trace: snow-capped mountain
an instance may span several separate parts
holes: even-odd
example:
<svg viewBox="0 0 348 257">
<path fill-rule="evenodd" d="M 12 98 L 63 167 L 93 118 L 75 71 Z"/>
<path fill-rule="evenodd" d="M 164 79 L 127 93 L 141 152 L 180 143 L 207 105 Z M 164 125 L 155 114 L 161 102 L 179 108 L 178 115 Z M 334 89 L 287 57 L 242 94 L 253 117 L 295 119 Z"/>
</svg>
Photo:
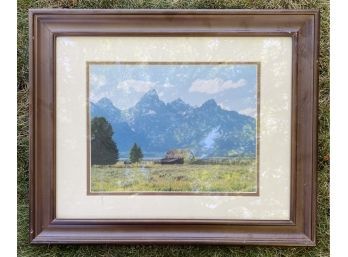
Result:
<svg viewBox="0 0 348 257">
<path fill-rule="evenodd" d="M 101 99 L 96 103 L 91 103 L 91 118 L 102 116 L 106 118 L 112 125 L 114 132 L 113 138 L 119 148 L 121 156 L 127 155 L 130 148 L 135 142 L 143 149 L 145 156 L 161 156 L 170 149 L 177 148 L 186 148 L 191 149 L 196 156 L 225 156 L 237 154 L 255 154 L 256 148 L 256 122 L 254 118 L 232 111 L 224 110 L 212 99 L 205 102 L 199 107 L 193 107 L 186 103 L 181 98 L 168 103 L 162 101 L 155 90 L 150 90 L 132 107 L 127 110 L 122 111 L 114 106 L 110 100 L 106 98 Z"/>
</svg>

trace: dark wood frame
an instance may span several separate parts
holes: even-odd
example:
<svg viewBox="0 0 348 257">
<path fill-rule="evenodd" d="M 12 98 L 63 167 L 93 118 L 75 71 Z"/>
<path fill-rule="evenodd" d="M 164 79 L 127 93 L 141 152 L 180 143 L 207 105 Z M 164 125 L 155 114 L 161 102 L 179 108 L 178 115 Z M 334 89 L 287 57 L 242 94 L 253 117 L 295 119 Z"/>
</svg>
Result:
<svg viewBox="0 0 348 257">
<path fill-rule="evenodd" d="M 29 11 L 30 31 L 30 173 L 30 241 L 35 244 L 54 243 L 192 243 L 215 244 L 291 245 L 315 245 L 316 205 L 317 125 L 318 89 L 319 12 L 315 10 L 57 10 L 38 9 Z M 55 213 L 55 40 L 59 36 L 189 36 L 281 36 L 292 37 L 293 45 L 291 151 L 291 193 L 290 220 L 280 221 L 250 220 L 80 220 L 57 219 Z"/>
</svg>

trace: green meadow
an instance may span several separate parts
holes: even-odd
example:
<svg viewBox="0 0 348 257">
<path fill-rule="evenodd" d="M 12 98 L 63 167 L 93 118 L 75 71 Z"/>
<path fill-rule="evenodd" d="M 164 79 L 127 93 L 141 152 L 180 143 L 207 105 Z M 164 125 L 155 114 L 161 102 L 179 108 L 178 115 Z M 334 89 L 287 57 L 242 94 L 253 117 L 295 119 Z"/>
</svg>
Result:
<svg viewBox="0 0 348 257">
<path fill-rule="evenodd" d="M 247 161 L 228 164 L 211 163 L 207 164 L 176 164 L 170 165 L 156 164 L 152 162 L 146 162 L 138 164 L 128 164 L 118 163 L 114 165 L 93 165 L 91 171 L 91 192 L 112 192 L 141 191 L 146 191 L 183 192 L 255 192 L 257 185 L 257 178 L 256 165 L 255 161 Z"/>
</svg>

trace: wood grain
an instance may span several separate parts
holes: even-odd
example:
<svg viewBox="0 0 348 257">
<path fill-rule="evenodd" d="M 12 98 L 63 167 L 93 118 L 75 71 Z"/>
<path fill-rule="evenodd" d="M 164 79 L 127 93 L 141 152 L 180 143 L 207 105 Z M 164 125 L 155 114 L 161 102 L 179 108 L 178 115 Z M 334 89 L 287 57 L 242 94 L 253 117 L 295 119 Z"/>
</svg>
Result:
<svg viewBox="0 0 348 257">
<path fill-rule="evenodd" d="M 318 76 L 319 22 L 319 12 L 315 10 L 82 10 L 41 9 L 29 11 L 30 29 L 30 146 L 30 240 L 32 244 L 101 243 L 177 243 L 277 245 L 315 245 L 316 199 L 317 138 Z M 292 111 L 291 176 L 291 219 L 287 221 L 214 220 L 58 220 L 55 215 L 55 178 L 56 174 L 55 166 L 55 39 L 59 36 L 244 36 L 291 36 L 293 41 Z"/>
</svg>

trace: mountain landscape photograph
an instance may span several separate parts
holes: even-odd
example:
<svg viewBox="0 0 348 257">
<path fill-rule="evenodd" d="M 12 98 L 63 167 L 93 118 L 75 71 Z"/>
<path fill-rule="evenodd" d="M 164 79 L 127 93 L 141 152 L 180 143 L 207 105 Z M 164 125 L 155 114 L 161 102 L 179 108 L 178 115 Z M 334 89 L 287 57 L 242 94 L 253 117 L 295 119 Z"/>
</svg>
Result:
<svg viewBox="0 0 348 257">
<path fill-rule="evenodd" d="M 257 105 L 257 84 L 258 68 L 257 64 L 235 64 L 231 63 L 205 64 L 167 64 L 150 63 L 138 64 L 94 64 L 89 64 L 89 103 L 91 168 L 89 173 L 90 179 L 90 193 L 115 193 L 119 192 L 140 193 L 152 192 L 189 193 L 257 193 Z"/>
</svg>

